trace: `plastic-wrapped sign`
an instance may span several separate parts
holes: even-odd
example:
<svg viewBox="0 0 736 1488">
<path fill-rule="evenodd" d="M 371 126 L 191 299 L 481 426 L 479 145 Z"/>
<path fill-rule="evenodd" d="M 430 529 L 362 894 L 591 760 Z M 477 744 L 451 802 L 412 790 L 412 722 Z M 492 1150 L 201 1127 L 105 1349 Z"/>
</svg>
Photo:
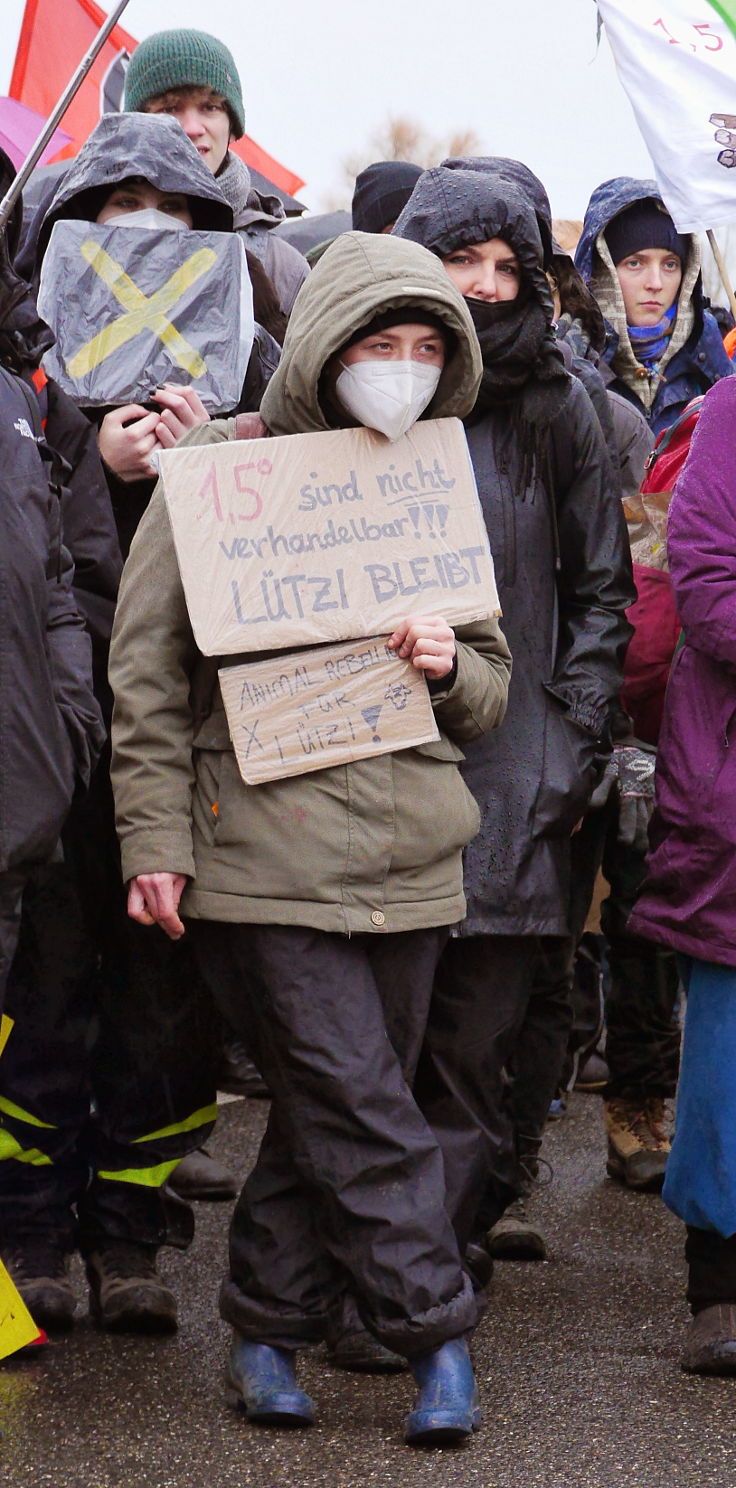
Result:
<svg viewBox="0 0 736 1488">
<path fill-rule="evenodd" d="M 238 235 L 182 230 L 149 230 L 119 225 L 99 225 L 70 220 L 55 224 L 44 259 L 38 301 L 39 311 L 55 334 L 57 344 L 44 357 L 44 369 L 79 403 L 86 406 L 117 406 L 132 402 L 144 403 L 161 384 L 193 385 L 210 413 L 232 411 L 238 404 L 254 337 L 252 292 L 243 245 Z"/>
<path fill-rule="evenodd" d="M 271 650 L 364 636 L 388 635 L 399 620 L 409 614 L 441 613 L 453 625 L 500 614 L 490 548 L 463 427 L 458 419 L 420 421 L 395 443 L 366 428 L 184 446 L 160 452 L 159 462 L 188 609 L 197 644 L 205 656 Z"/>
</svg>

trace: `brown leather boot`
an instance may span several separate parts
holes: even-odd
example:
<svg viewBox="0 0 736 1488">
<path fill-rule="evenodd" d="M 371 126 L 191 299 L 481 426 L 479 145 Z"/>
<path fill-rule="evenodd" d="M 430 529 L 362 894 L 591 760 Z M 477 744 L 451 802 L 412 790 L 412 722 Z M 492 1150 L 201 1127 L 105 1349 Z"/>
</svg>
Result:
<svg viewBox="0 0 736 1488">
<path fill-rule="evenodd" d="M 92 1316 L 107 1331 L 127 1331 L 147 1334 L 175 1332 L 177 1325 L 177 1303 L 174 1295 L 156 1272 L 157 1247 L 116 1240 L 106 1240 L 85 1257 Z"/>
</svg>

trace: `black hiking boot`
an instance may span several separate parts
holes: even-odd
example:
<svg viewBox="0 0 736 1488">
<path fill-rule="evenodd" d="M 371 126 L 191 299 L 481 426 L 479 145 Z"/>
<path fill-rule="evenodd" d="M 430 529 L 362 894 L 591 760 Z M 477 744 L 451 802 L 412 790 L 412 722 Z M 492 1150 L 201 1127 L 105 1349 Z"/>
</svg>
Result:
<svg viewBox="0 0 736 1488">
<path fill-rule="evenodd" d="M 76 1300 L 70 1277 L 70 1255 L 53 1237 L 40 1235 L 28 1237 L 3 1251 L 2 1259 L 10 1276 L 35 1322 L 46 1332 L 67 1332 L 73 1327 L 76 1305 Z"/>
<path fill-rule="evenodd" d="M 177 1326 L 177 1303 L 174 1295 L 156 1271 L 157 1247 L 118 1240 L 106 1240 L 85 1257 L 92 1315 L 103 1329 L 115 1332 L 126 1331 L 147 1334 L 162 1334 L 174 1332 Z"/>
</svg>

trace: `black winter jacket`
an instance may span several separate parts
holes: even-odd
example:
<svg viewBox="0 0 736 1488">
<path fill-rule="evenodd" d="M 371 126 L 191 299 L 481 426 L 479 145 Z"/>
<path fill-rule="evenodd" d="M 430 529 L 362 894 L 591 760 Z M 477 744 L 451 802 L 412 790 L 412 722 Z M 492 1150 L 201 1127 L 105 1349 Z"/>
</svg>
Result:
<svg viewBox="0 0 736 1488">
<path fill-rule="evenodd" d="M 77 781 L 86 785 L 105 736 L 99 710 L 92 693 L 90 643 L 70 589 L 71 562 L 61 540 L 60 503 L 50 488 L 37 442 L 40 432 L 31 390 L 0 366 L 0 871 L 44 861 L 55 848 Z"/>
<path fill-rule="evenodd" d="M 595 411 L 581 383 L 571 376 L 568 396 L 548 431 L 546 458 L 525 490 L 521 484 L 522 456 L 506 406 L 466 421 L 469 446 L 492 549 L 506 636 L 514 662 L 507 713 L 502 727 L 467 747 L 463 774 L 481 809 L 481 829 L 466 850 L 465 890 L 469 908 L 460 934 L 566 934 L 571 833 L 585 809 L 595 780 L 595 764 L 608 714 L 620 691 L 623 657 L 630 630 L 624 611 L 634 597 L 627 537 L 617 483 Z M 394 230 L 443 256 L 461 241 L 476 243 L 499 235 L 515 249 L 523 268 L 527 291 L 543 303 L 551 324 L 552 308 L 542 266 L 542 244 L 534 211 L 511 181 L 498 182 L 490 173 L 438 168 L 421 177 Z"/>
</svg>

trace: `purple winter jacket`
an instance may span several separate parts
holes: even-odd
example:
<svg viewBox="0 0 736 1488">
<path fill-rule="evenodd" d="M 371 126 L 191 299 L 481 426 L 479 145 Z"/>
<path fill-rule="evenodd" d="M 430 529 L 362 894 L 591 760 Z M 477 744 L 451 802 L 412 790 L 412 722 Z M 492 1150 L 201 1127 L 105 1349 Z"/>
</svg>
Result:
<svg viewBox="0 0 736 1488">
<path fill-rule="evenodd" d="M 686 642 L 676 654 L 668 685 L 657 762 L 656 807 L 650 835 L 649 877 L 628 925 L 631 930 L 702 960 L 736 967 L 736 378 L 720 381 L 706 395 L 687 461 L 678 480 L 670 511 L 668 534 L 669 565 Z"/>
</svg>

